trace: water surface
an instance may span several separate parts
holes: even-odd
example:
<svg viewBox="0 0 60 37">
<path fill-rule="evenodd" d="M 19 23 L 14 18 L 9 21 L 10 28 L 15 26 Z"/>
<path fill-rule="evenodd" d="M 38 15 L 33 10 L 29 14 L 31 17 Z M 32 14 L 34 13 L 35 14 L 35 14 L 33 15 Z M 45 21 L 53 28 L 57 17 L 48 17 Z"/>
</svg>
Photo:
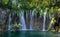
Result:
<svg viewBox="0 0 60 37">
<path fill-rule="evenodd" d="M 0 33 L 0 37 L 60 37 L 60 33 L 49 32 L 37 31 L 20 31 L 16 32 L 10 32 Z"/>
</svg>

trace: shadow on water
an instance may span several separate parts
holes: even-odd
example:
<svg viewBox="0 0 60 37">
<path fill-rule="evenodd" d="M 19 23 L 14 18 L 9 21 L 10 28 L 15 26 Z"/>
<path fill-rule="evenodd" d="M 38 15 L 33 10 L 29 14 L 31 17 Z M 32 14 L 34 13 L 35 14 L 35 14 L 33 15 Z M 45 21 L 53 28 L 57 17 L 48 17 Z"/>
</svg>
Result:
<svg viewBox="0 0 60 37">
<path fill-rule="evenodd" d="M 1 33 L 0 32 L 0 37 L 60 37 L 60 36 L 57 35 L 60 35 L 60 34 L 56 33 L 49 32 L 37 31 L 21 31 L 11 32 L 7 31 L 9 32 Z"/>
</svg>

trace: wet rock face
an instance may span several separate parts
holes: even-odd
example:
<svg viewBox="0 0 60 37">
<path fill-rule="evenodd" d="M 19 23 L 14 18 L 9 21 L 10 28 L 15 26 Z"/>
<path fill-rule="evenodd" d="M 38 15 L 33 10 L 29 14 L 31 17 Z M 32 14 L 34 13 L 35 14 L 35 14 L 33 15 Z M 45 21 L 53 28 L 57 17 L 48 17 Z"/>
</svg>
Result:
<svg viewBox="0 0 60 37">
<path fill-rule="evenodd" d="M 42 30 L 43 22 L 43 18 L 39 18 L 41 17 L 37 18 L 34 18 L 33 23 L 33 29 L 38 30 Z"/>
<path fill-rule="evenodd" d="M 33 15 L 32 17 L 29 11 L 28 12 L 24 12 L 24 19 L 25 19 L 26 27 L 27 29 L 30 29 L 30 25 L 32 25 L 32 28 L 33 30 L 37 30 L 38 31 L 38 30 L 42 30 L 43 29 L 43 17 L 40 17 L 40 14 L 38 12 L 37 15 Z M 10 19 L 8 18 L 9 17 L 9 14 L 4 10 L 3 9 L 0 9 L 0 14 L 1 16 L 0 16 L 0 26 L 1 28 L 6 29 L 7 28 L 8 29 L 8 27 L 7 24 L 6 24 L 8 20 L 7 19 Z M 11 19 L 12 23 L 17 22 L 17 23 L 22 23 L 20 22 L 19 16 L 15 15 L 12 19 L 12 20 Z M 46 21 L 45 21 L 46 22 L 45 25 L 46 27 L 45 27 L 46 30 L 48 28 L 48 25 L 50 21 L 49 21 L 49 18 L 46 18 Z M 2 23 L 4 24 L 2 25 Z M 33 18 L 31 19 L 31 18 Z M 32 13 L 32 12 L 31 13 Z M 4 22 L 4 23 L 3 22 Z"/>
<path fill-rule="evenodd" d="M 8 19 L 9 12 L 8 14 L 7 10 L 5 10 L 1 8 L 0 9 L 0 27 L 2 30 L 3 31 L 7 29 L 7 20 L 8 22 L 7 18 Z"/>
<path fill-rule="evenodd" d="M 26 16 L 25 21 L 27 29 L 29 29 L 30 23 L 30 13 L 26 13 Z"/>
<path fill-rule="evenodd" d="M 32 21 L 30 19 L 30 14 L 27 13 L 26 15 L 27 15 L 25 19 L 26 23 L 27 30 L 28 29 L 30 29 L 30 20 L 32 23 L 31 26 L 32 24 L 32 29 L 36 30 L 40 30 L 39 31 L 43 29 L 43 23 L 44 17 L 39 17 L 41 16 L 37 14 L 36 16 L 34 15 L 32 19 Z M 49 16 L 48 18 L 46 18 L 45 24 L 45 28 L 47 31 L 50 21 Z M 29 16 L 28 17 L 28 15 L 29 15 Z"/>
<path fill-rule="evenodd" d="M 30 25 L 32 25 L 32 29 L 34 29 L 34 30 L 42 30 L 42 26 L 43 26 L 43 18 L 40 18 L 39 15 L 37 14 L 37 16 L 34 15 L 33 17 L 32 16 L 30 17 L 30 13 L 26 13 L 25 15 L 26 15 L 25 21 L 26 21 L 26 27 L 27 27 L 27 29 L 30 29 Z M 32 20 L 29 19 L 32 17 Z M 32 22 L 30 23 L 30 21 Z M 38 17 L 37 17 L 38 16 Z M 32 23 L 32 24 L 31 24 Z"/>
<path fill-rule="evenodd" d="M 6 16 L 6 11 L 5 11 L 2 9 L 0 9 L 0 24 L 3 24 L 4 20 L 6 18 L 5 14 Z"/>
</svg>

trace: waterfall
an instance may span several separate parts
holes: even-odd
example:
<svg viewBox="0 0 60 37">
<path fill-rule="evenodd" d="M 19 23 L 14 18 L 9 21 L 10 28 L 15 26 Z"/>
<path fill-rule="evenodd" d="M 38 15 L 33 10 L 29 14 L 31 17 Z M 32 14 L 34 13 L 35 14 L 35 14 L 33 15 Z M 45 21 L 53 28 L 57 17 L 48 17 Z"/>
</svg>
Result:
<svg viewBox="0 0 60 37">
<path fill-rule="evenodd" d="M 19 30 L 26 30 L 26 26 L 24 16 L 24 11 L 21 11 L 20 17 L 20 21 L 22 25 L 22 28 Z"/>
<path fill-rule="evenodd" d="M 43 31 L 45 31 L 45 26 L 46 16 L 47 10 L 45 10 L 44 14 L 43 25 Z"/>
<path fill-rule="evenodd" d="M 8 25 L 8 30 L 10 30 L 11 26 L 10 28 L 11 18 L 11 13 L 9 14 Z"/>
<path fill-rule="evenodd" d="M 30 30 L 33 30 L 32 26 L 33 22 L 33 19 L 34 11 L 31 11 L 30 9 Z"/>
</svg>

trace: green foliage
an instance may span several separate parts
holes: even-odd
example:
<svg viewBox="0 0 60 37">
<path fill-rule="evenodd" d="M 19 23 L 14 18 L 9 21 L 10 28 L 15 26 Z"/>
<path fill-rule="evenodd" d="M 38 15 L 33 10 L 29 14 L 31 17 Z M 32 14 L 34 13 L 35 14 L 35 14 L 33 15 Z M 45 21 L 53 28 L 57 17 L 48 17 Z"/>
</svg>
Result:
<svg viewBox="0 0 60 37">
<path fill-rule="evenodd" d="M 21 10 L 16 10 L 12 9 L 11 13 L 13 17 L 16 13 L 18 17 L 19 15 L 20 17 Z"/>
<path fill-rule="evenodd" d="M 49 9 L 49 13 L 52 15 L 56 13 L 58 8 L 59 7 L 52 7 Z"/>
<path fill-rule="evenodd" d="M 37 9 L 35 9 L 33 10 L 35 15 L 37 14 Z"/>
<path fill-rule="evenodd" d="M 2 3 L 6 5 L 7 3 L 8 5 L 9 0 L 2 0 Z"/>
<path fill-rule="evenodd" d="M 58 1 L 55 2 L 51 0 L 42 0 L 44 1 L 40 0 L 16 0 L 14 3 L 13 0 L 12 1 L 8 0 L 0 0 L 1 3 L 3 4 L 9 6 L 7 4 L 11 3 L 13 4 L 9 4 L 13 6 L 11 7 L 17 10 L 18 8 L 25 9 L 25 10 L 28 9 L 40 8 L 42 5 L 43 8 L 48 7 L 51 3 L 51 6 L 54 2 L 55 5 L 57 2 Z M 1 2 L 1 1 L 2 1 L 3 2 Z"/>
<path fill-rule="evenodd" d="M 16 14 L 17 12 L 17 16 L 20 16 L 21 12 L 21 10 L 17 10 Z"/>
<path fill-rule="evenodd" d="M 11 13 L 12 15 L 13 17 L 14 15 L 16 12 L 17 11 L 12 9 Z"/>
<path fill-rule="evenodd" d="M 4 7 L 7 6 L 7 8 L 9 8 L 9 9 L 13 9 L 13 11 L 12 11 L 12 15 L 14 15 L 16 13 L 19 16 L 20 15 L 20 10 L 34 10 L 35 16 L 37 12 L 40 12 L 40 15 L 43 15 L 43 12 L 45 8 L 48 7 L 49 8 L 49 11 L 50 13 L 53 14 L 54 11 L 58 10 L 55 7 L 57 6 L 58 7 L 60 6 L 59 3 L 57 0 L 55 3 L 54 0 L 44 0 L 42 1 L 42 0 L 16 0 L 16 1 L 13 1 L 13 0 L 0 0 L 0 2 L 3 6 Z M 54 8 L 51 7 L 53 6 L 54 3 Z M 41 10 L 41 8 L 44 8 Z M 14 10 L 16 10 L 14 11 Z M 57 4 L 58 4 L 58 5 Z M 59 6 L 58 5 L 59 5 Z M 43 10 L 43 11 L 42 11 Z"/>
<path fill-rule="evenodd" d="M 47 1 L 43 1 L 42 3 L 43 7 L 45 7 L 49 5 Z"/>
<path fill-rule="evenodd" d="M 11 24 L 11 31 L 15 31 L 15 29 L 20 28 L 22 26 L 19 22 L 19 24 L 15 23 L 16 24 Z"/>
<path fill-rule="evenodd" d="M 40 16 L 43 16 L 43 12 L 44 13 L 42 9 L 41 8 L 39 14 L 40 12 Z"/>
<path fill-rule="evenodd" d="M 13 3 L 12 4 L 12 8 L 16 9 L 17 7 L 17 3 L 15 2 Z"/>
<path fill-rule="evenodd" d="M 0 0 L 0 5 L 2 1 Z"/>
<path fill-rule="evenodd" d="M 11 28 L 20 28 L 22 26 L 19 22 L 19 24 L 13 24 L 12 23 Z"/>
</svg>

